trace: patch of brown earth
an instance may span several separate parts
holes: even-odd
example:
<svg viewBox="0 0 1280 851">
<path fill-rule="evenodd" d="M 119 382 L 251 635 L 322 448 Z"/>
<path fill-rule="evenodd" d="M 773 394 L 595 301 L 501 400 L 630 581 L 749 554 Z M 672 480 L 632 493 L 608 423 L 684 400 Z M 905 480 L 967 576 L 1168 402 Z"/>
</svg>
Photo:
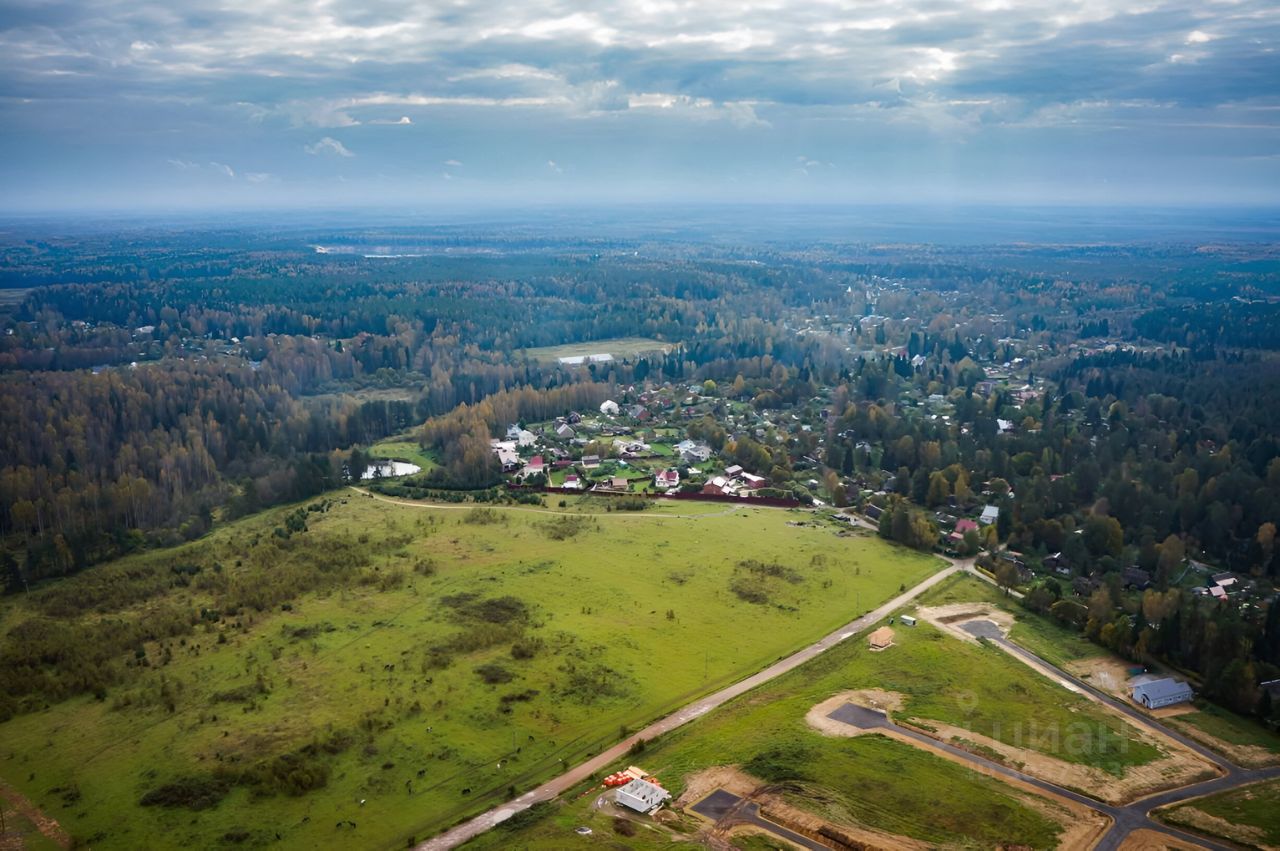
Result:
<svg viewBox="0 0 1280 851">
<path fill-rule="evenodd" d="M 828 736 L 850 737 L 872 732 L 829 718 L 828 715 L 844 704 L 848 703 L 888 713 L 900 711 L 905 704 L 905 697 L 899 693 L 875 689 L 859 690 L 842 692 L 814 706 L 806 713 L 805 720 L 809 726 Z"/>
<path fill-rule="evenodd" d="M 1129 676 L 1128 671 L 1129 665 L 1120 660 L 1106 657 L 1095 657 L 1067 662 L 1063 666 L 1067 671 L 1097 688 L 1123 700 L 1128 700 L 1130 696 L 1128 685 Z"/>
<path fill-rule="evenodd" d="M 69 848 L 71 844 L 71 837 L 61 826 L 57 821 L 44 814 L 34 803 L 8 784 L 0 782 L 0 795 L 13 809 L 32 822 L 41 833 L 62 848 Z"/>
<path fill-rule="evenodd" d="M 1200 851 L 1203 847 L 1157 831 L 1148 829 L 1142 829 L 1131 832 L 1125 839 L 1119 847 L 1119 851 L 1161 851 L 1161 849 L 1174 849 L 1174 851 Z"/>
<path fill-rule="evenodd" d="M 762 785 L 761 781 L 741 771 L 735 766 L 716 766 L 688 775 L 685 779 L 685 790 L 674 803 L 679 807 L 686 808 L 696 803 L 718 789 L 723 789 L 741 797 L 748 797 Z"/>
<path fill-rule="evenodd" d="M 978 639 L 959 627 L 966 622 L 979 619 L 992 621 L 1006 633 L 1012 628 L 1015 620 L 1013 614 L 986 604 L 964 603 L 956 603 L 933 607 L 922 607 L 917 610 L 917 616 L 951 635 L 971 643 L 978 643 Z"/>
<path fill-rule="evenodd" d="M 1275 851 L 1275 846 L 1269 846 L 1262 843 L 1265 833 L 1262 829 L 1254 826 L 1238 825 L 1225 819 L 1208 814 L 1191 805 L 1177 807 L 1171 814 L 1175 818 L 1166 818 L 1173 823 L 1188 826 L 1213 836 L 1219 836 L 1240 844 L 1266 851 Z"/>
</svg>

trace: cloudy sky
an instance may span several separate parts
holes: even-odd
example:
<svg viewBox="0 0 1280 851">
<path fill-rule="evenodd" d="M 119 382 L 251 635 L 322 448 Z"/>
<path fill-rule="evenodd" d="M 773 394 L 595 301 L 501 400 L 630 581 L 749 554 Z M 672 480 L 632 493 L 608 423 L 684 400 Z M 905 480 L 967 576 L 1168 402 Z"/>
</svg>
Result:
<svg viewBox="0 0 1280 851">
<path fill-rule="evenodd" d="M 245 207 L 685 200 L 890 203 L 1259 204 L 1280 199 L 1280 6 L 1272 0 L 1189 2 L 1089 0 L 765 0 L 597 0 L 402 2 L 398 0 L 0 0 L 0 205 L 12 209 L 75 207 Z"/>
</svg>

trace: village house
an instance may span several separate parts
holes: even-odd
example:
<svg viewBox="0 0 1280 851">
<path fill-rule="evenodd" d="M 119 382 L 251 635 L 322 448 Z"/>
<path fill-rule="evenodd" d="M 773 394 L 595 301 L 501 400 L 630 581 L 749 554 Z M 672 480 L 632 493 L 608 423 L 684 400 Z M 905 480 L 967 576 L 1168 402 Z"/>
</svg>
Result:
<svg viewBox="0 0 1280 851">
<path fill-rule="evenodd" d="M 567 473 L 562 486 L 564 489 L 579 490 L 582 488 L 582 482 L 578 475 L 574 473 Z"/>
<path fill-rule="evenodd" d="M 599 455 L 593 454 L 582 456 L 581 462 L 584 469 L 594 469 L 599 467 L 601 463 L 601 459 Z"/>
<path fill-rule="evenodd" d="M 540 474 L 546 474 L 548 471 L 542 455 L 535 455 L 525 465 L 520 475 L 523 478 L 531 477 Z"/>
<path fill-rule="evenodd" d="M 670 490 L 679 486 L 680 480 L 678 471 L 674 469 L 666 469 L 655 473 L 654 480 L 655 487 L 661 490 Z"/>
<path fill-rule="evenodd" d="M 996 523 L 999 517 L 999 507 L 992 505 L 986 505 L 983 509 L 978 521 L 982 525 L 990 525 Z"/>
<path fill-rule="evenodd" d="M 565 422 L 556 427 L 555 432 L 557 436 L 563 439 L 572 439 L 576 434 L 575 430 Z"/>
</svg>

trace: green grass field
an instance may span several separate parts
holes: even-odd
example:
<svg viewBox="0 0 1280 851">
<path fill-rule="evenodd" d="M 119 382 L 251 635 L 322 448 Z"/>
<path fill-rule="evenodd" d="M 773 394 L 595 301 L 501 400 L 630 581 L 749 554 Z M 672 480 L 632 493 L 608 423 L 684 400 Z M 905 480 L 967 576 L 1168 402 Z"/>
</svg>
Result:
<svg viewBox="0 0 1280 851">
<path fill-rule="evenodd" d="M 1158 817 L 1169 824 L 1185 826 L 1252 847 L 1280 847 L 1280 780 L 1270 780 L 1220 793 L 1159 811 Z M 1212 821 L 1196 817 L 1198 812 L 1208 815 Z"/>
<path fill-rule="evenodd" d="M 98 696 L 75 696 L 5 721 L 0 773 L 78 837 L 99 848 L 201 847 L 279 843 L 283 847 L 403 847 L 558 772 L 634 728 L 790 652 L 857 615 L 931 574 L 942 564 L 870 538 L 839 537 L 826 527 L 787 525 L 805 515 L 784 511 L 684 504 L 635 513 L 559 516 L 499 508 L 397 506 L 350 492 L 330 497 L 328 511 L 305 512 L 307 531 L 285 536 L 286 508 L 243 520 L 181 549 L 132 557 L 2 604 L 0 624 L 90 636 L 162 616 L 174 631 L 102 663 L 111 674 Z M 48 614 L 70 604 L 91 610 L 77 620 Z M 189 806 L 139 806 L 142 798 Z"/>
<path fill-rule="evenodd" d="M 998 649 L 959 641 L 922 622 L 914 628 L 897 628 L 893 649 L 871 654 L 862 636 L 855 637 L 783 677 L 674 732 L 629 759 L 656 773 L 677 797 L 692 773 L 718 765 L 737 765 L 761 779 L 790 787 L 792 803 L 842 823 L 856 822 L 939 845 L 985 847 L 1006 843 L 1054 848 L 1059 826 L 1016 799 L 1004 784 L 906 744 L 873 735 L 843 740 L 826 737 L 808 727 L 803 718 L 810 707 L 842 691 L 871 687 L 905 694 L 907 706 L 896 715 L 959 725 L 994 738 L 1123 775 L 1128 766 L 1145 764 L 1159 756 L 1159 751 L 1136 740 L 1132 728 L 1088 700 L 1064 690 Z M 572 794 L 523 823 L 481 837 L 468 846 L 480 849 L 513 847 L 545 849 L 601 846 L 616 842 L 610 820 L 593 810 L 594 793 L 580 799 Z M 921 601 L 931 604 L 987 601 L 1002 592 L 968 577 L 953 577 L 926 593 Z M 680 843 L 668 833 L 643 832 L 624 841 L 633 848 L 666 848 Z M 1065 739 L 1033 735 L 1031 724 L 1038 730 L 1082 731 L 1071 748 Z M 582 838 L 571 831 L 580 824 L 593 828 L 593 835 Z"/>
<path fill-rule="evenodd" d="M 616 359 L 630 358 L 637 355 L 666 350 L 671 344 L 649 338 L 626 337 L 527 349 L 525 353 L 532 361 L 551 362 L 562 357 L 572 357 L 596 354 L 610 354 Z"/>
<path fill-rule="evenodd" d="M 373 457 L 402 461 L 418 465 L 424 472 L 438 466 L 437 460 L 414 440 L 402 438 L 394 438 L 379 442 L 370 447 L 368 451 Z"/>
</svg>

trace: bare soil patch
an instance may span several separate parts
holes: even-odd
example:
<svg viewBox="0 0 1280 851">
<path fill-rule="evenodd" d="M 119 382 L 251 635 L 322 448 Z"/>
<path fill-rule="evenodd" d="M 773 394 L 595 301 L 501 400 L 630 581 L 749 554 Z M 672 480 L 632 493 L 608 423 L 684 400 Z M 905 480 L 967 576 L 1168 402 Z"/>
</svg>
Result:
<svg viewBox="0 0 1280 851">
<path fill-rule="evenodd" d="M 42 834 L 63 848 L 69 848 L 71 844 L 71 837 L 56 820 L 46 815 L 34 803 L 8 784 L 0 782 L 0 796 L 11 807 L 34 824 Z"/>
<path fill-rule="evenodd" d="M 1129 700 L 1130 696 L 1128 685 L 1128 666 L 1121 660 L 1105 657 L 1096 657 L 1068 662 L 1063 667 L 1070 673 L 1081 679 L 1085 680 L 1095 687 L 1120 699 Z"/>
<path fill-rule="evenodd" d="M 1014 616 L 1010 613 L 985 604 L 963 603 L 956 603 L 940 606 L 919 608 L 916 615 L 951 635 L 971 643 L 978 643 L 978 639 L 959 627 L 966 622 L 979 619 L 993 622 L 1006 634 L 1015 622 Z"/>
<path fill-rule="evenodd" d="M 898 693 L 875 689 L 865 689 L 839 693 L 813 707 L 806 713 L 805 720 L 809 726 L 828 736 L 849 737 L 882 731 L 866 730 L 829 718 L 829 714 L 844 704 L 848 703 L 883 712 L 890 717 L 892 712 L 901 710 L 906 702 L 904 696 Z"/>
<path fill-rule="evenodd" d="M 1174 836 L 1147 829 L 1132 831 L 1125 839 L 1119 847 L 1119 851 L 1161 851 L 1161 849 L 1175 849 L 1175 851 L 1200 851 L 1202 846 L 1186 842 Z"/>
<path fill-rule="evenodd" d="M 744 798 L 748 797 L 762 785 L 761 781 L 743 772 L 736 766 L 715 766 L 685 777 L 685 790 L 675 802 L 676 806 L 686 808 L 696 803 L 717 789 L 723 789 Z"/>
</svg>

